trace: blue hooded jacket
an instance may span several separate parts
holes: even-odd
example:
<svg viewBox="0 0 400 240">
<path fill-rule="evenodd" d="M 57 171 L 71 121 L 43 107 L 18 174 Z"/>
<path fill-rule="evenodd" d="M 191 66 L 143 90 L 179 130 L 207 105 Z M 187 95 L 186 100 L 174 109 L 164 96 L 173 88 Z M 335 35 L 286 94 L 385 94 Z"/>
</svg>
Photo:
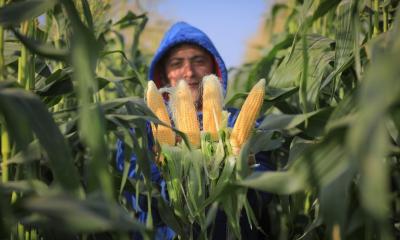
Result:
<svg viewBox="0 0 400 240">
<path fill-rule="evenodd" d="M 160 75 L 164 70 L 162 64 L 163 57 L 165 57 L 169 50 L 175 46 L 184 43 L 189 43 L 197 45 L 206 50 L 213 58 L 215 68 L 214 72 L 219 78 L 223 86 L 224 94 L 226 93 L 228 76 L 225 64 L 217 50 L 212 42 L 204 32 L 184 22 L 178 22 L 171 27 L 165 34 L 155 55 L 150 65 L 148 76 L 149 79 L 153 80 L 158 88 L 164 87 L 167 83 L 162 82 Z M 146 222 L 147 214 L 145 203 L 142 207 L 135 204 L 142 201 L 136 201 L 134 194 L 130 193 L 125 193 L 126 197 L 138 214 L 139 221 Z M 161 223 L 157 224 L 157 219 L 155 219 L 156 235 L 156 239 L 172 239 L 175 237 L 175 233 L 168 227 Z M 152 163 L 151 164 L 152 181 L 156 183 L 160 186 L 162 195 L 165 199 L 166 193 L 165 182 L 162 178 L 156 164 Z M 117 154 L 116 158 L 117 162 L 117 168 L 121 171 L 123 170 L 124 162 L 124 145 L 122 141 L 118 141 L 117 146 Z M 135 170 L 136 164 L 136 155 L 131 155 L 131 164 L 128 176 L 131 178 L 140 178 Z M 237 109 L 229 108 L 230 115 L 228 121 L 228 126 L 232 127 L 237 118 L 239 112 Z M 257 170 L 268 170 L 268 167 L 264 167 L 261 163 Z M 200 125 L 202 125 L 202 113 L 199 111 L 198 116 L 200 121 Z M 152 139 L 151 129 L 149 126 L 149 139 Z M 140 237 L 139 235 L 135 235 L 135 239 Z M 261 122 L 257 121 L 256 126 Z M 153 146 L 148 146 L 150 150 Z M 142 202 L 147 202 L 144 198 Z M 217 223 L 219 217 L 217 215 Z M 153 214 L 156 213 L 153 209 Z"/>
<path fill-rule="evenodd" d="M 177 45 L 184 43 L 189 43 L 197 45 L 204 49 L 213 56 L 214 64 L 216 68 L 215 73 L 221 80 L 223 87 L 225 92 L 227 88 L 227 78 L 228 80 L 227 70 L 225 64 L 217 50 L 214 45 L 205 33 L 198 29 L 184 22 L 178 22 L 171 27 L 165 34 L 155 55 L 150 65 L 149 74 L 149 79 L 153 80 L 156 84 L 158 88 L 163 87 L 166 83 L 161 82 L 160 74 L 163 70 L 160 64 L 161 60 L 168 52 L 171 48 Z"/>
</svg>

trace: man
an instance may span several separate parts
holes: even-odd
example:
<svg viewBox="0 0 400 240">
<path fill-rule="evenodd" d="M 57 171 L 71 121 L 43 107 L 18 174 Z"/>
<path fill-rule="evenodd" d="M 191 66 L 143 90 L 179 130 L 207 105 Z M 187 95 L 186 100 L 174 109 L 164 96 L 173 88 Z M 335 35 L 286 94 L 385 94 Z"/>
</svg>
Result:
<svg viewBox="0 0 400 240">
<path fill-rule="evenodd" d="M 225 94 L 227 83 L 227 71 L 224 62 L 210 39 L 200 30 L 184 22 L 178 22 L 171 27 L 166 33 L 150 65 L 149 74 L 149 79 L 153 80 L 158 88 L 169 86 L 173 87 L 177 85 L 179 80 L 185 80 L 189 85 L 198 114 L 201 126 L 202 112 L 201 114 L 202 103 L 201 94 L 202 96 L 201 86 L 203 77 L 212 73 L 218 76 L 220 80 Z M 226 239 L 226 216 L 221 212 L 217 215 L 216 222 L 216 228 L 213 235 L 216 238 Z M 172 239 L 175 235 L 172 230 L 164 225 L 157 228 L 157 238 L 168 239 Z M 253 239 L 261 234 L 249 228 L 246 217 L 244 217 L 242 233 L 248 239 Z M 152 162 L 152 179 L 161 186 L 163 192 L 165 185 L 156 166 Z M 117 152 L 117 164 L 119 169 L 123 170 L 123 144 L 119 141 Z M 227 109 L 231 114 L 227 125 L 232 126 L 237 117 L 239 112 L 235 109 Z M 129 176 L 131 177 L 136 175 L 134 168 L 137 159 L 133 156 Z M 144 221 L 147 215 L 142 209 L 138 208 L 140 220 Z M 134 206 L 134 196 L 128 194 L 127 198 L 132 200 Z M 152 210 L 153 214 L 157 210 Z"/>
</svg>

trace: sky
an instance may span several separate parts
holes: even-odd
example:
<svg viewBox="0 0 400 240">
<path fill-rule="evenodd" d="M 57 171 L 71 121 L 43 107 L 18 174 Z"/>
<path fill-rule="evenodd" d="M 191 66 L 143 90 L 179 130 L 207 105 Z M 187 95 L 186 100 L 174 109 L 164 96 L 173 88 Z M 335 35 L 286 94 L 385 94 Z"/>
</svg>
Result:
<svg viewBox="0 0 400 240">
<path fill-rule="evenodd" d="M 204 0 L 200 1 L 178 0 L 164 0 L 159 3 L 157 11 L 165 18 L 175 21 L 184 21 L 200 29 L 208 35 L 218 50 L 228 68 L 238 66 L 241 64 L 244 58 L 247 41 L 256 32 L 268 5 L 272 0 Z"/>
</svg>

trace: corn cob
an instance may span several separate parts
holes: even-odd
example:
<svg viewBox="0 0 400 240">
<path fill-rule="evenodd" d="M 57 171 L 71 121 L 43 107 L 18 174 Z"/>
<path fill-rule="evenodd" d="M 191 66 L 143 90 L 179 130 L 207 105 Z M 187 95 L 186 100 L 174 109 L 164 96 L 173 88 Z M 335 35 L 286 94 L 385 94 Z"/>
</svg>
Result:
<svg viewBox="0 0 400 240">
<path fill-rule="evenodd" d="M 242 107 L 233 129 L 230 137 L 230 141 L 232 148 L 234 154 L 238 154 L 242 146 L 248 139 L 254 125 L 257 117 L 262 106 L 265 93 L 265 79 L 261 79 L 251 90 L 244 103 Z"/>
<path fill-rule="evenodd" d="M 167 110 L 162 97 L 156 86 L 153 81 L 149 81 L 146 95 L 147 105 L 160 120 L 169 126 L 171 126 L 171 124 Z M 165 126 L 159 125 L 156 128 L 155 124 L 151 123 L 151 126 L 154 138 L 157 141 L 161 144 L 174 145 L 175 143 L 175 133 L 169 128 Z"/>
<path fill-rule="evenodd" d="M 218 140 L 218 131 L 221 127 L 222 113 L 222 91 L 219 79 L 214 75 L 209 75 L 203 78 L 203 121 L 203 131 L 210 133 L 213 141 Z"/>
<path fill-rule="evenodd" d="M 200 132 L 199 123 L 196 112 L 191 93 L 189 88 L 187 84 L 184 80 L 180 80 L 172 96 L 171 102 L 172 106 L 175 125 L 178 129 L 186 134 L 190 143 L 194 148 L 198 148 L 200 145 Z"/>
</svg>

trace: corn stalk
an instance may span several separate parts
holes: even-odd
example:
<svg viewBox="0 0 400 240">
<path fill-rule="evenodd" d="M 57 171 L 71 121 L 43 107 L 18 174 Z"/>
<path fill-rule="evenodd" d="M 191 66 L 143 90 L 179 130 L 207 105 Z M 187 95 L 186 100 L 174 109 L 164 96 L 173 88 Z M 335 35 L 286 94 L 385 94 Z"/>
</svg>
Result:
<svg viewBox="0 0 400 240">
<path fill-rule="evenodd" d="M 21 47 L 21 54 L 18 60 L 18 83 L 26 89 L 31 90 L 34 88 L 34 56 L 23 44 Z M 36 20 L 31 20 L 21 23 L 21 32 L 23 35 L 32 37 L 34 32 L 34 21 Z"/>
<path fill-rule="evenodd" d="M 1 132 L 1 144 L 2 164 L 1 166 L 2 170 L 2 181 L 3 183 L 7 182 L 9 178 L 8 173 L 8 159 L 10 155 L 10 147 L 9 136 L 4 124 L 3 122 Z"/>
<path fill-rule="evenodd" d="M 375 36 L 379 34 L 380 33 L 379 26 L 379 0 L 373 0 L 373 11 L 374 9 L 373 18 L 373 36 Z"/>
<path fill-rule="evenodd" d="M 9 177 L 8 174 L 8 160 L 10 153 L 10 149 L 9 136 L 7 130 L 6 130 L 4 122 L 2 122 L 1 127 L 1 149 L 2 161 L 1 165 L 2 171 L 2 181 L 3 183 L 7 182 Z M 4 57 L 4 41 L 5 43 L 4 34 L 4 30 L 3 26 L 0 26 L 0 81 L 1 81 L 5 80 L 5 76 Z M 1 0 L 0 3 L 0 7 L 1 7 L 5 4 L 5 0 Z"/>
<path fill-rule="evenodd" d="M 4 80 L 5 78 L 4 57 L 4 27 L 0 25 L 0 81 Z M 5 0 L 0 0 L 0 7 L 1 7 L 5 4 Z"/>
<path fill-rule="evenodd" d="M 383 32 L 387 32 L 388 30 L 388 16 L 389 18 L 388 10 L 388 6 L 384 6 L 383 9 Z"/>
<path fill-rule="evenodd" d="M 35 86 L 35 55 L 29 51 L 28 52 L 27 76 L 25 89 L 29 90 L 30 91 L 34 90 Z M 27 35 L 33 39 L 37 38 L 36 37 L 36 29 L 38 24 L 38 20 L 37 19 L 33 19 L 29 21 L 28 28 L 28 33 Z"/>
<path fill-rule="evenodd" d="M 26 84 L 26 80 L 28 57 L 28 51 L 26 47 L 22 45 L 21 48 L 20 52 L 20 56 L 18 60 L 18 82 L 21 86 L 25 86 Z M 21 32 L 26 35 L 28 31 L 28 21 L 21 23 Z"/>
</svg>

